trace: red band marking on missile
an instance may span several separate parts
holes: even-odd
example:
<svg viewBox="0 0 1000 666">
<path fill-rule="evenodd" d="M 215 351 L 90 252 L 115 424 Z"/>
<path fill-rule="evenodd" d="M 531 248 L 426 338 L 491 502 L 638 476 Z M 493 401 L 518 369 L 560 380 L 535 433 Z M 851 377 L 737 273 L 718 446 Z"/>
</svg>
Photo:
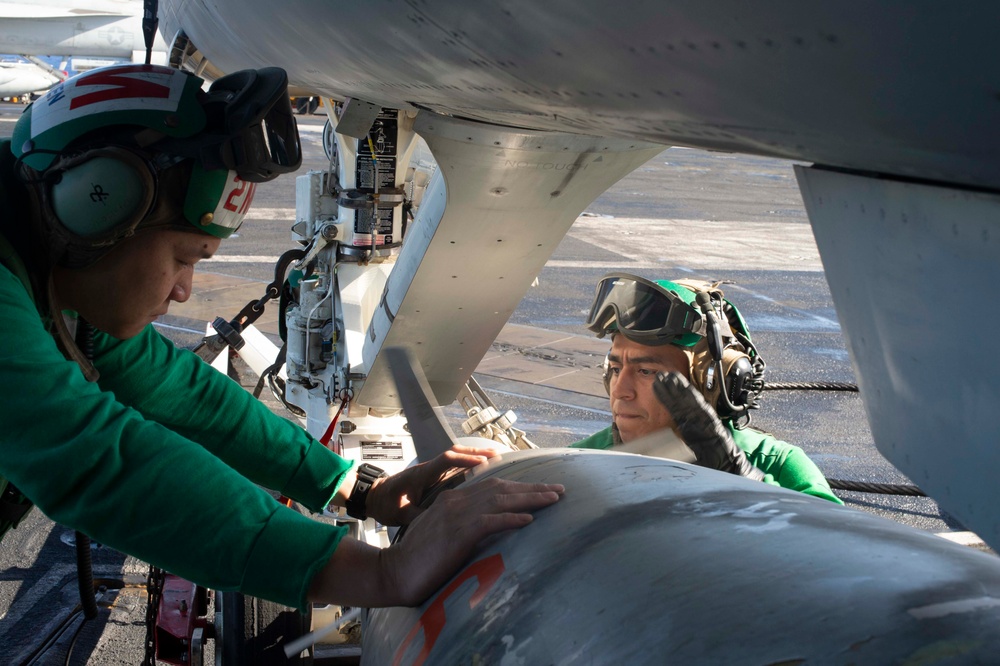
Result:
<svg viewBox="0 0 1000 666">
<path fill-rule="evenodd" d="M 399 666 L 403 655 L 422 627 L 424 635 L 424 646 L 411 666 L 421 666 L 429 655 L 447 620 L 443 603 L 466 581 L 474 577 L 478 580 L 478 585 L 469 602 L 470 609 L 475 608 L 483 599 L 506 569 L 501 554 L 498 553 L 471 564 L 449 584 L 427 608 L 394 654 L 393 666 Z"/>
</svg>

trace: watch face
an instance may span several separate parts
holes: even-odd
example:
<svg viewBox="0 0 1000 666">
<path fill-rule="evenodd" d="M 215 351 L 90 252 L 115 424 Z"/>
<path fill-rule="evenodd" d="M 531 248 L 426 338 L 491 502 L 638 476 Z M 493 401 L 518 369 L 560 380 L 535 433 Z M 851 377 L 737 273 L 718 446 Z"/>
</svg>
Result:
<svg viewBox="0 0 1000 666">
<path fill-rule="evenodd" d="M 369 477 L 373 480 L 382 476 L 385 474 L 384 470 L 376 466 L 366 463 L 365 463 L 358 467 L 358 476 L 362 476 Z"/>
</svg>

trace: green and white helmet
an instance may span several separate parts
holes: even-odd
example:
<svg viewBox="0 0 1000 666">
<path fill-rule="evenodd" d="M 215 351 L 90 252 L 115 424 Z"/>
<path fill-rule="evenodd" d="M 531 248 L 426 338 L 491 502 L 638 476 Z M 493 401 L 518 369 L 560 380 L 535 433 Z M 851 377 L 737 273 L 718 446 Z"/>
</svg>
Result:
<svg viewBox="0 0 1000 666">
<path fill-rule="evenodd" d="M 255 185 L 297 169 L 301 162 L 299 139 L 287 92 L 287 77 L 282 69 L 243 70 L 216 80 L 206 93 L 203 79 L 186 72 L 156 65 L 125 64 L 94 69 L 59 83 L 28 107 L 15 126 L 11 144 L 12 153 L 26 168 L 22 178 L 37 190 L 52 229 L 50 237 L 79 256 L 74 264 L 92 262 L 95 249 L 109 248 L 151 220 L 163 220 L 163 206 L 173 205 L 172 219 L 224 239 L 239 228 L 253 198 Z M 159 196 L 165 174 L 184 171 L 183 181 L 170 180 L 171 196 Z"/>
<path fill-rule="evenodd" d="M 183 138 L 191 137 L 205 129 L 207 116 L 198 99 L 204 81 L 198 77 L 182 71 L 154 65 L 117 65 L 92 70 L 71 78 L 55 86 L 27 108 L 15 127 L 11 150 L 27 165 L 40 172 L 52 165 L 56 158 L 79 139 L 97 130 L 119 126 L 132 126 L 154 130 L 168 136 Z"/>
</svg>

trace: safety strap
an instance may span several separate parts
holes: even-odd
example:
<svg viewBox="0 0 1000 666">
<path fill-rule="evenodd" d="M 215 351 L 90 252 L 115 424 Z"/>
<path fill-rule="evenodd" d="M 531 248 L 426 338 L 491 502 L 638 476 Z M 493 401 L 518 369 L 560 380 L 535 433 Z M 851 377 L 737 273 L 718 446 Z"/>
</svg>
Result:
<svg viewBox="0 0 1000 666">
<path fill-rule="evenodd" d="M 67 359 L 77 363 L 88 382 L 96 382 L 100 376 L 92 361 L 80 349 L 76 343 L 74 334 L 70 331 L 65 318 L 58 304 L 51 276 L 48 285 L 48 292 L 50 307 L 52 311 L 52 322 L 54 330 L 54 338 L 60 350 Z"/>
</svg>

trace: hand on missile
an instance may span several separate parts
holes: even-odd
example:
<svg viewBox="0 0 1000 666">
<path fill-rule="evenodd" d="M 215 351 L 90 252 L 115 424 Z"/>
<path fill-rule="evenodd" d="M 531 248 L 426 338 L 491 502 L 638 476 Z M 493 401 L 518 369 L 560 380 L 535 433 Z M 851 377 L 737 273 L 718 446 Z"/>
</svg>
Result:
<svg viewBox="0 0 1000 666">
<path fill-rule="evenodd" d="M 344 537 L 328 562 L 311 581 L 308 597 L 310 601 L 363 607 L 412 606 L 422 603 L 453 575 L 469 558 L 483 539 L 497 533 L 526 526 L 534 519 L 530 512 L 555 503 L 564 491 L 563 486 L 556 484 L 524 483 L 494 478 L 490 478 L 441 492 L 430 506 L 414 519 L 402 539 L 387 549 L 381 549 Z"/>
<path fill-rule="evenodd" d="M 472 447 L 455 444 L 451 449 L 427 462 L 410 467 L 394 475 L 377 480 L 369 492 L 366 504 L 367 514 L 383 525 L 406 525 L 413 521 L 423 510 L 420 506 L 429 490 L 465 469 L 474 467 L 499 454 L 495 449 L 484 447 Z"/>
<path fill-rule="evenodd" d="M 503 531 L 520 528 L 532 522 L 534 516 L 530 512 L 555 503 L 565 489 L 561 485 L 527 483 L 492 478 L 442 492 L 427 511 L 416 518 L 400 541 L 382 553 L 382 566 L 386 578 L 394 581 L 394 587 L 402 596 L 404 605 L 416 605 L 421 603 L 453 575 L 468 559 L 484 538 Z"/>
<path fill-rule="evenodd" d="M 763 473 L 749 462 L 713 409 L 707 403 L 699 392 L 679 372 L 658 373 L 653 386 L 655 395 L 668 410 L 683 440 L 695 454 L 697 464 L 757 480 L 763 480 Z"/>
</svg>

